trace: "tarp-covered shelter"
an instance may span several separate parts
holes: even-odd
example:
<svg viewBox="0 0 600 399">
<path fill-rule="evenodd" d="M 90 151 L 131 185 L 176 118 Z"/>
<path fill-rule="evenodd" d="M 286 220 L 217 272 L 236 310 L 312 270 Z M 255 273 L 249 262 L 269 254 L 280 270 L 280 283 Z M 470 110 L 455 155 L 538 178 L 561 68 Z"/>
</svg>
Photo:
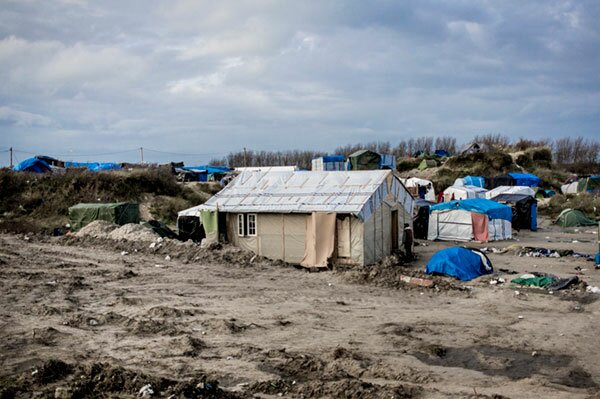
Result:
<svg viewBox="0 0 600 399">
<path fill-rule="evenodd" d="M 350 170 L 358 171 L 363 170 L 373 170 L 380 169 L 381 161 L 381 155 L 375 152 L 368 150 L 359 150 L 349 155 L 348 160 L 348 165 Z"/>
<path fill-rule="evenodd" d="M 450 155 L 450 154 L 447 150 L 443 149 L 436 149 L 434 153 L 436 156 L 443 157 L 449 157 Z"/>
<path fill-rule="evenodd" d="M 347 166 L 344 155 L 330 155 L 316 158 L 312 159 L 312 171 L 343 171 L 347 169 Z"/>
<path fill-rule="evenodd" d="M 484 177 L 480 176 L 472 176 L 468 175 L 470 176 L 465 176 L 463 179 L 464 185 L 469 186 L 473 186 L 481 188 L 485 188 L 485 181 Z"/>
<path fill-rule="evenodd" d="M 473 186 L 450 186 L 443 191 L 444 201 L 448 201 L 468 199 L 477 198 L 485 198 L 486 190 L 482 188 Z"/>
<path fill-rule="evenodd" d="M 208 165 L 188 166 L 181 168 L 181 169 L 189 171 L 196 173 L 198 177 L 198 181 L 206 182 L 207 181 L 219 181 L 228 173 L 233 169 L 223 166 L 216 166 L 206 164 Z"/>
<path fill-rule="evenodd" d="M 178 212 L 177 224 L 178 236 L 183 241 L 192 240 L 196 242 L 199 242 L 206 237 L 205 231 L 201 221 L 200 214 L 201 205 L 193 207 Z"/>
<path fill-rule="evenodd" d="M 387 169 L 396 170 L 396 158 L 394 155 L 390 154 L 380 154 L 381 156 L 380 169 Z"/>
<path fill-rule="evenodd" d="M 588 218 L 582 211 L 575 209 L 567 208 L 560 213 L 555 222 L 557 224 L 560 226 L 565 227 L 590 226 L 599 224 L 597 222 Z"/>
<path fill-rule="evenodd" d="M 537 231 L 537 200 L 532 196 L 525 194 L 513 194 L 507 193 L 495 196 L 492 200 L 499 203 L 509 205 L 512 209 L 512 228 L 519 230 L 522 229 L 527 229 L 533 231 Z"/>
<path fill-rule="evenodd" d="M 13 171 L 22 171 L 36 173 L 44 173 L 52 171 L 51 166 L 45 161 L 34 157 L 34 158 L 25 159 L 16 165 L 13 166 Z"/>
<path fill-rule="evenodd" d="M 119 225 L 123 225 L 129 223 L 139 223 L 139 205 L 136 203 L 118 202 L 120 203 L 81 203 L 68 208 L 69 219 L 72 229 L 77 230 L 95 220 L 102 220 L 114 223 Z"/>
<path fill-rule="evenodd" d="M 412 177 L 403 181 L 405 185 L 409 190 L 414 197 L 424 199 L 428 201 L 435 202 L 436 198 L 435 191 L 433 185 L 433 183 L 429 180 Z"/>
<path fill-rule="evenodd" d="M 507 174 L 514 179 L 514 186 L 520 186 L 537 187 L 541 184 L 541 179 L 537 176 L 533 174 L 527 173 L 516 173 L 512 172 Z"/>
<path fill-rule="evenodd" d="M 108 163 L 92 162 L 74 162 L 68 161 L 64 163 L 66 168 L 84 168 L 90 171 L 94 172 L 107 171 L 118 170 L 122 169 L 121 165 L 117 163 L 113 163 L 109 162 Z"/>
<path fill-rule="evenodd" d="M 568 183 L 561 186 L 561 192 L 564 194 L 577 194 L 578 192 L 578 181 L 573 182 L 569 183 Z"/>
<path fill-rule="evenodd" d="M 486 192 L 485 198 L 492 199 L 497 196 L 503 194 L 518 194 L 527 195 L 535 198 L 535 191 L 531 187 L 525 186 L 499 186 L 495 188 Z"/>
<path fill-rule="evenodd" d="M 512 177 L 508 175 L 500 175 L 502 176 L 498 176 L 487 178 L 485 180 L 485 188 L 489 190 L 493 189 L 500 186 L 515 186 L 516 184 L 515 179 Z"/>
<path fill-rule="evenodd" d="M 426 240 L 428 231 L 429 221 L 429 210 L 432 205 L 435 205 L 435 202 L 432 202 L 422 199 L 415 200 L 413 220 L 413 226 L 414 238 Z"/>
<path fill-rule="evenodd" d="M 489 241 L 510 239 L 512 235 L 511 221 L 513 212 L 509 206 L 485 199 L 476 198 L 457 201 L 444 202 L 430 207 L 428 235 L 428 240 L 444 240 L 467 241 L 475 240 L 484 242 Z"/>
<path fill-rule="evenodd" d="M 485 152 L 489 152 L 489 147 L 484 143 L 480 143 L 474 142 L 465 146 L 461 151 L 461 155 L 466 155 L 476 153 Z"/>
<path fill-rule="evenodd" d="M 431 159 L 423 159 L 419 165 L 418 168 L 419 170 L 423 170 L 437 166 L 437 162 L 435 160 Z"/>
<path fill-rule="evenodd" d="M 435 274 L 451 276 L 463 281 L 469 281 L 482 275 L 488 274 L 494 272 L 491 263 L 485 254 L 477 250 L 458 247 L 450 247 L 442 250 L 433 255 L 426 266 L 426 274 Z"/>
<path fill-rule="evenodd" d="M 402 240 L 404 223 L 412 224 L 413 198 L 393 171 L 387 170 L 371 170 L 367 171 L 293 172 L 263 172 L 241 173 L 228 185 L 199 208 L 201 212 L 212 212 L 212 227 L 217 229 L 217 235 L 226 239 L 235 245 L 272 259 L 279 259 L 308 267 L 323 267 L 330 264 L 365 265 L 374 263 L 398 249 Z M 207 240 L 212 229 L 205 226 Z M 206 224 L 203 214 L 201 223 Z"/>
</svg>

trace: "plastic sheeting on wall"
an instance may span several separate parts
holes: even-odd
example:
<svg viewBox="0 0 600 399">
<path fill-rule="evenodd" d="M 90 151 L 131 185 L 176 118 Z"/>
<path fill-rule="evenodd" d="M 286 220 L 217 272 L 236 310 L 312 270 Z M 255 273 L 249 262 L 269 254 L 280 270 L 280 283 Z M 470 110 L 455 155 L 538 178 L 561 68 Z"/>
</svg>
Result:
<svg viewBox="0 0 600 399">
<path fill-rule="evenodd" d="M 311 214 L 307 221 L 306 236 L 306 249 L 304 257 L 300 265 L 307 267 L 326 267 L 328 264 L 328 260 L 332 255 L 334 250 L 336 219 L 336 213 L 324 213 L 316 212 Z"/>
<path fill-rule="evenodd" d="M 200 210 L 200 217 L 205 231 L 206 237 L 207 242 L 211 243 L 218 242 L 218 212 L 204 209 L 205 210 Z"/>
</svg>

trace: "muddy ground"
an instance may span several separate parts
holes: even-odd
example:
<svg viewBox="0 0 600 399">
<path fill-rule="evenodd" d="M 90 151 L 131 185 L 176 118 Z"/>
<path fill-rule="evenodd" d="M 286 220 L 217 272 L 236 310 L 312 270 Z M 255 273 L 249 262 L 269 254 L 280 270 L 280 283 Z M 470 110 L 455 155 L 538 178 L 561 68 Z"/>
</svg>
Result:
<svg viewBox="0 0 600 399">
<path fill-rule="evenodd" d="M 310 272 L 277 262 L 271 262 L 231 248 L 200 250 L 196 245 L 165 241 L 150 248 L 148 243 L 73 237 L 52 237 L 0 234 L 0 397 L 71 397 L 98 396 L 139 397 L 282 397 L 411 398 L 600 398 L 600 294 L 586 293 L 584 284 L 559 292 L 517 288 L 511 284 L 489 285 L 490 275 L 464 284 L 448 278 L 435 278 L 436 286 L 428 289 L 398 282 L 399 274 L 417 275 L 434 252 L 453 243 L 429 243 L 416 249 L 419 259 L 403 269 L 388 263 L 363 270 Z M 562 276 L 578 274 L 587 284 L 600 287 L 600 271 L 583 258 L 529 258 L 510 253 L 489 255 L 495 268 L 518 271 L 543 271 Z M 512 241 L 474 246 L 503 248 L 514 244 L 540 246 L 595 254 L 597 237 L 587 228 L 563 231 L 544 221 L 538 233 L 522 232 Z M 516 276 L 502 273 L 507 280 Z"/>
</svg>

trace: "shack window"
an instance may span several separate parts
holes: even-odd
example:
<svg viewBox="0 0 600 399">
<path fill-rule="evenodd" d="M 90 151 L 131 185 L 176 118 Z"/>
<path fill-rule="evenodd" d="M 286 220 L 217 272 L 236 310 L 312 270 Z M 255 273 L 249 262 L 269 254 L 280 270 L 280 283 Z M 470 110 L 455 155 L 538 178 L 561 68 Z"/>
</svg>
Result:
<svg viewBox="0 0 600 399">
<path fill-rule="evenodd" d="M 256 214 L 248 214 L 247 217 L 247 235 L 250 236 L 256 236 Z"/>
<path fill-rule="evenodd" d="M 245 234 L 245 225 L 244 214 L 239 214 L 237 215 L 238 229 L 238 236 L 244 236 Z"/>
</svg>

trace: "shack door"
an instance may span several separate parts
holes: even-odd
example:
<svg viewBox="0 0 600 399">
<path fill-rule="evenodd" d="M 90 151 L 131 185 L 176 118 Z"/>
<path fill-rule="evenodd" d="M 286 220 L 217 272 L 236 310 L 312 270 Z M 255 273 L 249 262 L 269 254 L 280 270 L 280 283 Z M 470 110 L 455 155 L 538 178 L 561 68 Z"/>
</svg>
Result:
<svg viewBox="0 0 600 399">
<path fill-rule="evenodd" d="M 399 248 L 398 237 L 398 210 L 393 210 L 391 213 L 391 232 L 392 252 L 396 252 Z"/>
<path fill-rule="evenodd" d="M 341 258 L 348 258 L 351 256 L 350 247 L 350 217 L 346 216 L 347 217 L 337 218 L 336 222 L 337 232 L 337 239 L 338 243 L 337 248 L 337 256 Z"/>
</svg>

